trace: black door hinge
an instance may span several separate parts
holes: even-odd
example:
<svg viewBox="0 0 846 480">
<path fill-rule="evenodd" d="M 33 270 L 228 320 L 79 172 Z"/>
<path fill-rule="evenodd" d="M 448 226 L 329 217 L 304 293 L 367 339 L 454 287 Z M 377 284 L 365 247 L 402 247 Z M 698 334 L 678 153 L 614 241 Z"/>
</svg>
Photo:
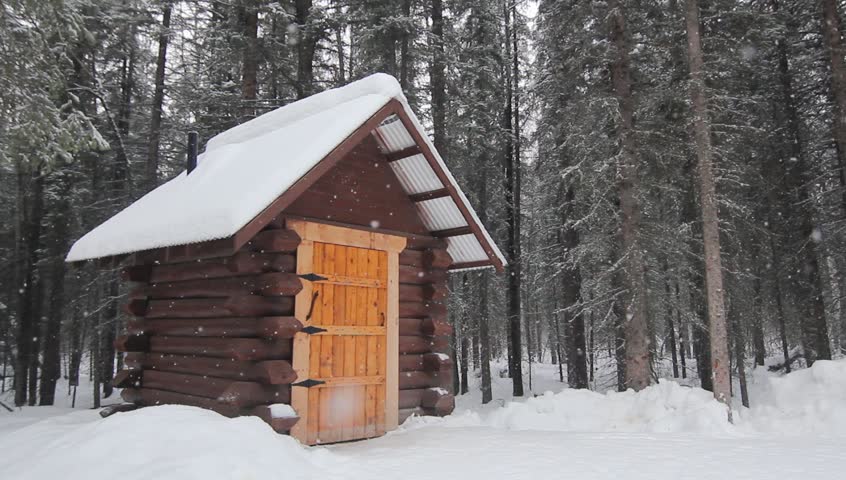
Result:
<svg viewBox="0 0 846 480">
<path fill-rule="evenodd" d="M 328 330 L 315 326 L 308 326 L 301 329 L 301 332 L 311 335 L 323 332 L 325 332 Z"/>
<path fill-rule="evenodd" d="M 305 274 L 299 274 L 298 277 L 312 282 L 321 281 L 327 280 L 327 278 L 314 273 L 309 273 Z"/>
<path fill-rule="evenodd" d="M 291 384 L 293 386 L 291 387 L 296 386 L 308 388 L 326 383 L 325 381 L 310 379 L 306 379 L 306 380 L 299 382 Z"/>
</svg>

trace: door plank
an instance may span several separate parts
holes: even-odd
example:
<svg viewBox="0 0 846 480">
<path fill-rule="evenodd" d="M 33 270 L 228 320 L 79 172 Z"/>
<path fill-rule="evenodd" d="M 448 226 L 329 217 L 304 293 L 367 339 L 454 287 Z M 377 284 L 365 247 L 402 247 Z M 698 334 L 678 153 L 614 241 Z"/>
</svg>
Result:
<svg viewBox="0 0 846 480">
<path fill-rule="evenodd" d="M 298 422 L 292 427 L 290 434 L 300 442 L 310 443 L 308 423 L 309 415 L 309 393 L 307 388 L 292 388 L 291 397 L 291 405 L 300 418 L 307 420 Z M 294 335 L 293 346 L 292 366 L 299 380 L 309 378 L 310 372 L 310 363 L 311 339 L 309 335 L 299 332 Z M 303 282 L 303 288 L 297 295 L 295 299 L 295 316 L 303 325 L 307 325 L 306 317 L 308 313 L 309 302 L 313 292 L 311 282 Z M 313 242 L 303 239 L 300 244 L 297 251 L 297 273 L 307 273 L 312 270 L 313 256 Z"/>
</svg>

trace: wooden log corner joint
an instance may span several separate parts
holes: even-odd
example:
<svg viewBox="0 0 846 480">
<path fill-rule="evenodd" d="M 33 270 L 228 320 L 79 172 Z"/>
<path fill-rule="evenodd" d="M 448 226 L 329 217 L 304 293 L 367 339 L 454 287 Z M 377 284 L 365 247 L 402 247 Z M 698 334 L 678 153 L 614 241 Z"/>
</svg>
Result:
<svg viewBox="0 0 846 480">
<path fill-rule="evenodd" d="M 126 403 L 103 412 L 104 417 L 139 407 L 178 403 L 208 409 L 230 417 L 253 414 L 279 433 L 288 433 L 307 445 L 378 437 L 413 415 L 448 415 L 454 408 L 449 340 L 453 332 L 447 318 L 448 271 L 489 266 L 501 270 L 505 262 L 427 138 L 404 103 L 395 97 L 374 112 L 349 135 L 335 139 L 330 153 L 302 168 L 306 173 L 268 200 L 261 211 L 242 213 L 234 201 L 230 211 L 207 213 L 242 217 L 244 226 L 235 233 L 222 231 L 217 240 L 167 244 L 168 231 L 142 236 L 160 246 L 140 244 L 123 245 L 105 256 L 90 255 L 87 236 L 76 243 L 68 256 L 72 261 L 100 258 L 107 265 L 125 258 L 130 264 L 123 269 L 123 281 L 132 283 L 124 312 L 128 317 L 125 330 L 114 345 L 124 356 L 125 368 L 113 379 Z M 203 202 L 201 187 L 190 188 L 199 173 L 189 172 L 184 179 L 184 201 Z M 383 130 L 389 123 L 404 129 L 406 146 L 392 149 Z M 431 187 L 424 191 L 404 190 L 410 183 L 405 170 L 418 172 Z M 237 127 L 208 143 L 206 153 L 249 130 Z M 217 162 L 224 173 L 226 162 L 251 162 L 249 154 Z M 460 218 L 441 219 L 446 201 Z M 118 245 L 121 238 L 97 238 L 97 245 Z M 179 188 L 150 192 L 162 200 Z M 194 170 L 217 175 L 201 160 Z M 146 196 L 132 208 L 145 211 Z M 247 154 L 252 140 L 238 140 Z M 385 78 L 361 80 L 380 86 Z M 232 188 L 252 188 L 254 184 L 237 185 Z M 188 240 L 192 231 L 178 232 Z M 275 416 L 281 410 L 295 415 Z"/>
</svg>

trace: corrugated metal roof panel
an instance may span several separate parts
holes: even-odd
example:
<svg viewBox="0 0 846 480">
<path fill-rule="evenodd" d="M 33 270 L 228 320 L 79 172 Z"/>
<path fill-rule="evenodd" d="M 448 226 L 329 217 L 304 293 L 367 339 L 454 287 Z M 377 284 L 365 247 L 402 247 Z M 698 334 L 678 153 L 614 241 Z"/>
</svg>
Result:
<svg viewBox="0 0 846 480">
<path fill-rule="evenodd" d="M 422 154 L 419 154 L 390 163 L 391 168 L 397 176 L 406 193 L 413 194 L 435 190 L 445 187 L 430 166 Z"/>
<path fill-rule="evenodd" d="M 476 238 L 473 234 L 469 234 L 452 237 L 448 237 L 447 242 L 448 246 L 447 250 L 453 260 L 454 264 L 458 264 L 478 261 L 483 260 L 487 260 L 488 256 Z"/>
<path fill-rule="evenodd" d="M 382 122 L 377 129 L 380 138 L 387 152 L 395 152 L 416 145 L 414 140 L 402 123 L 397 115 L 392 115 Z"/>
<path fill-rule="evenodd" d="M 416 194 L 441 189 L 445 186 L 422 153 L 395 161 L 389 164 L 396 175 L 402 187 L 407 194 Z M 467 226 L 468 222 L 451 196 L 416 203 L 417 209 L 424 224 L 430 231 L 443 230 Z M 383 153 L 391 153 L 415 146 L 416 142 L 397 115 L 391 115 L 373 133 Z M 446 238 L 448 250 L 455 264 L 459 264 L 490 260 L 478 238 L 472 234 Z M 461 201 L 468 203 L 449 172 L 445 170 L 446 176 L 457 190 Z M 483 228 L 483 233 L 491 243 L 496 255 L 502 257 Z M 470 210 L 474 222 L 479 222 Z M 442 166 L 443 160 L 438 159 Z"/>
<path fill-rule="evenodd" d="M 424 201 L 416 204 L 424 224 L 430 231 L 435 231 L 467 226 L 468 224 L 461 212 L 453 201 L 451 197 L 445 197 Z"/>
</svg>

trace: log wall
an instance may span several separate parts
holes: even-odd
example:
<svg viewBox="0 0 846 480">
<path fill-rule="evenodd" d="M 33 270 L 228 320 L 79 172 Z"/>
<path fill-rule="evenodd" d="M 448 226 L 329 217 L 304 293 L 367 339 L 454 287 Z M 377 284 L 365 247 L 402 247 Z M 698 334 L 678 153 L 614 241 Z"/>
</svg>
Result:
<svg viewBox="0 0 846 480">
<path fill-rule="evenodd" d="M 295 275 L 296 249 L 300 241 L 294 232 L 284 229 L 284 219 L 276 220 L 233 255 L 224 249 L 198 248 L 181 253 L 153 251 L 135 255 L 135 264 L 124 269 L 124 279 L 134 283 L 125 309 L 130 316 L 126 334 L 118 339 L 116 347 L 126 354 L 125 369 L 114 378 L 125 400 L 137 405 L 184 404 L 210 409 L 227 416 L 257 415 L 279 432 L 287 432 L 298 419 L 272 419 L 269 404 L 290 402 L 291 384 L 297 380 L 291 365 L 294 334 L 303 326 L 294 316 L 294 298 L 301 288 L 301 280 Z M 399 357 L 399 422 L 413 414 L 444 416 L 454 409 L 452 389 L 452 361 L 449 356 L 452 329 L 447 320 L 447 269 L 452 262 L 441 240 L 419 237 L 409 240 L 407 249 L 400 254 Z"/>
<path fill-rule="evenodd" d="M 409 241 L 407 249 L 400 254 L 399 260 L 400 266 L 399 351 L 400 355 L 399 364 L 400 375 L 399 384 L 399 423 L 412 415 L 428 415 L 443 416 L 452 413 L 455 403 L 452 388 L 452 360 L 449 355 L 452 326 L 448 323 L 446 303 L 448 294 L 447 281 L 447 270 L 452 261 L 441 242 Z"/>
<path fill-rule="evenodd" d="M 303 327 L 294 316 L 294 296 L 302 289 L 301 280 L 295 275 L 296 254 L 299 238 L 295 233 L 284 229 L 284 223 L 275 222 L 233 255 L 225 249 L 203 248 L 188 249 L 184 252 L 152 251 L 135 255 L 135 264 L 124 269 L 124 279 L 134 283 L 124 310 L 133 317 L 127 322 L 126 334 L 118 339 L 116 347 L 126 353 L 125 362 L 127 369 L 118 373 L 114 383 L 121 388 L 124 400 L 142 406 L 165 404 L 185 404 L 210 409 L 227 416 L 255 415 L 265 420 L 277 431 L 287 432 L 297 419 L 272 419 L 269 406 L 276 403 L 290 403 L 291 385 L 297 378 L 290 364 L 294 334 Z"/>
</svg>

